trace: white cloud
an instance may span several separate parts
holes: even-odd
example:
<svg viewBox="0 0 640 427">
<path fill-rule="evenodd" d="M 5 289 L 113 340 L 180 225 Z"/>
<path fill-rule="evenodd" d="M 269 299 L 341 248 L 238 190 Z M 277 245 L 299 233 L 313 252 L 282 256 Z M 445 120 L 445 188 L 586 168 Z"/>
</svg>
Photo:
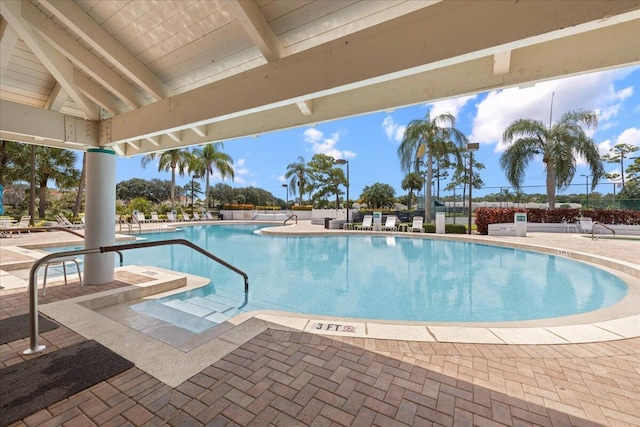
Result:
<svg viewBox="0 0 640 427">
<path fill-rule="evenodd" d="M 627 144 L 635 146 L 640 147 L 640 129 L 633 127 L 634 128 L 629 128 L 625 130 L 618 136 L 616 144 Z"/>
<path fill-rule="evenodd" d="M 234 173 L 234 183 L 238 184 L 249 185 L 248 181 L 244 177 L 250 176 L 254 175 L 250 171 L 246 166 L 246 159 L 237 159 L 232 166 Z M 216 169 L 215 168 L 210 176 L 210 181 L 218 181 L 222 182 L 227 181 L 231 181 L 230 177 L 223 179 L 220 173 Z"/>
<path fill-rule="evenodd" d="M 400 125 L 394 121 L 393 117 L 388 116 L 382 121 L 382 126 L 386 135 L 388 139 L 398 142 L 402 141 L 406 127 L 405 125 Z"/>
<path fill-rule="evenodd" d="M 549 122 L 551 101 L 553 96 L 553 120 L 557 120 L 563 113 L 578 109 L 593 110 L 598 113 L 600 129 L 607 128 L 616 117 L 623 101 L 633 94 L 633 87 L 628 87 L 616 90 L 614 82 L 626 76 L 632 70 L 623 69 L 583 75 L 552 81 L 539 83 L 532 87 L 524 89 L 514 88 L 491 92 L 477 104 L 477 114 L 474 120 L 470 140 L 484 144 L 496 144 L 495 152 L 503 152 L 502 135 L 505 128 L 514 120 L 525 118 L 540 120 L 545 124 Z"/>
<path fill-rule="evenodd" d="M 304 140 L 311 144 L 313 154 L 324 154 L 332 157 L 335 159 L 347 159 L 356 157 L 356 153 L 348 150 L 340 150 L 336 148 L 336 146 L 340 138 L 340 133 L 336 132 L 325 138 L 324 133 L 314 128 L 307 128 L 304 132 Z"/>
<path fill-rule="evenodd" d="M 467 96 L 450 99 L 439 101 L 427 105 L 430 109 L 430 114 L 432 118 L 439 115 L 448 113 L 451 114 L 457 118 L 459 112 L 468 102 L 477 98 L 477 95 L 470 95 L 472 96 Z"/>
</svg>

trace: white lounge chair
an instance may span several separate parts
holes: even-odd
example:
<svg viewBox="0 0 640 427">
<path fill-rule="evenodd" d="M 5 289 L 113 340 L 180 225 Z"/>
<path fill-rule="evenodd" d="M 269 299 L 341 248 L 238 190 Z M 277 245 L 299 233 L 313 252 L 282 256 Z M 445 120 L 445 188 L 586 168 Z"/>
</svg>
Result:
<svg viewBox="0 0 640 427">
<path fill-rule="evenodd" d="M 417 216 L 413 218 L 413 222 L 411 226 L 409 227 L 408 231 L 413 232 L 420 232 L 420 233 L 424 232 L 423 223 L 423 217 L 419 216 Z"/>
<path fill-rule="evenodd" d="M 212 221 L 217 219 L 216 217 L 215 219 L 211 213 L 207 211 L 203 211 L 203 216 L 205 220 Z"/>
<path fill-rule="evenodd" d="M 192 221 L 192 220 L 188 213 L 184 212 L 182 215 L 184 221 Z"/>
<path fill-rule="evenodd" d="M 395 216 L 388 216 L 386 219 L 385 225 L 381 226 L 381 231 L 397 231 L 398 227 L 397 229 L 396 223 L 397 217 Z"/>
<path fill-rule="evenodd" d="M 361 225 L 356 225 L 355 228 L 357 230 L 373 230 L 373 224 L 372 226 L 373 216 L 371 215 L 365 215 L 363 219 L 363 221 Z"/>
<path fill-rule="evenodd" d="M 199 213 L 194 211 L 193 214 L 193 220 L 196 221 L 201 221 L 201 219 Z"/>
<path fill-rule="evenodd" d="M 165 220 L 159 218 L 157 212 L 151 212 L 150 215 L 150 220 L 148 221 L 156 223 L 159 222 L 164 222 Z"/>
<path fill-rule="evenodd" d="M 74 229 L 80 229 L 84 228 L 84 224 L 80 223 L 71 223 L 64 215 L 60 214 L 58 214 L 54 215 L 60 226 L 67 228 Z"/>
<path fill-rule="evenodd" d="M 167 218 L 169 222 L 177 222 L 177 219 L 174 212 L 167 212 Z"/>
<path fill-rule="evenodd" d="M 134 213 L 135 218 L 136 218 L 139 223 L 143 223 L 147 222 L 147 220 L 144 213 L 142 212 L 136 212 L 138 213 Z"/>
<path fill-rule="evenodd" d="M 584 233 L 589 234 L 593 232 L 593 223 L 592 218 L 588 217 L 580 217 L 578 220 L 579 226 L 581 233 Z"/>
</svg>

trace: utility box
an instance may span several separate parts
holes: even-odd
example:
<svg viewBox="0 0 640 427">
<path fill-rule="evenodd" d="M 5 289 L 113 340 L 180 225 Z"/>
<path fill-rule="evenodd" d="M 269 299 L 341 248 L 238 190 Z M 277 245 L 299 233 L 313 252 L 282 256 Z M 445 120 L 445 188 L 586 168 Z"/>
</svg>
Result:
<svg viewBox="0 0 640 427">
<path fill-rule="evenodd" d="M 436 212 L 436 234 L 445 234 L 445 212 Z"/>
<path fill-rule="evenodd" d="M 382 213 L 380 212 L 373 212 L 373 230 L 376 231 L 380 231 L 382 224 Z"/>
<path fill-rule="evenodd" d="M 527 213 L 518 212 L 514 214 L 515 236 L 518 237 L 527 237 Z"/>
</svg>

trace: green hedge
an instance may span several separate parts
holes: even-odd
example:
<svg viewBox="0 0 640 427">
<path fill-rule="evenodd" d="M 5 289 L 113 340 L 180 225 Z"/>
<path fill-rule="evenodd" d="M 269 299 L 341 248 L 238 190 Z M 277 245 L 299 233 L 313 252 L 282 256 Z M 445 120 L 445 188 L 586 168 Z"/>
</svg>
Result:
<svg viewBox="0 0 640 427">
<path fill-rule="evenodd" d="M 445 234 L 466 234 L 466 226 L 459 224 L 445 224 Z M 426 223 L 428 224 L 423 224 L 423 228 L 424 228 L 426 233 L 436 233 L 436 228 L 435 224 L 431 223 Z"/>
</svg>

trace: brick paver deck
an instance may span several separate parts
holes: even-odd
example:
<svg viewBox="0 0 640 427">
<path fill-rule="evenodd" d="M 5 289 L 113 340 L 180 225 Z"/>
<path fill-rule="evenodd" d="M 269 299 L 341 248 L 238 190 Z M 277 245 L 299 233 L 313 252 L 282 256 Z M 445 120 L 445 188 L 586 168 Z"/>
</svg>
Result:
<svg viewBox="0 0 640 427">
<path fill-rule="evenodd" d="M 271 329 L 260 334 L 176 388 L 171 388 L 136 367 L 28 417 L 14 425 L 41 426 L 75 425 L 194 426 L 204 425 L 221 426 L 332 426 L 479 425 L 560 426 L 571 425 L 640 426 L 640 338 L 603 343 L 537 346 L 454 344 L 330 337 Z M 40 336 L 50 351 L 85 339 L 63 326 Z M 26 297 L 24 291 L 2 295 L 2 316 L 26 313 Z M 23 339 L 0 347 L 2 367 L 21 361 L 29 340 Z M 46 295 L 50 301 L 95 291 L 90 287 L 70 286 L 52 286 Z"/>
</svg>

